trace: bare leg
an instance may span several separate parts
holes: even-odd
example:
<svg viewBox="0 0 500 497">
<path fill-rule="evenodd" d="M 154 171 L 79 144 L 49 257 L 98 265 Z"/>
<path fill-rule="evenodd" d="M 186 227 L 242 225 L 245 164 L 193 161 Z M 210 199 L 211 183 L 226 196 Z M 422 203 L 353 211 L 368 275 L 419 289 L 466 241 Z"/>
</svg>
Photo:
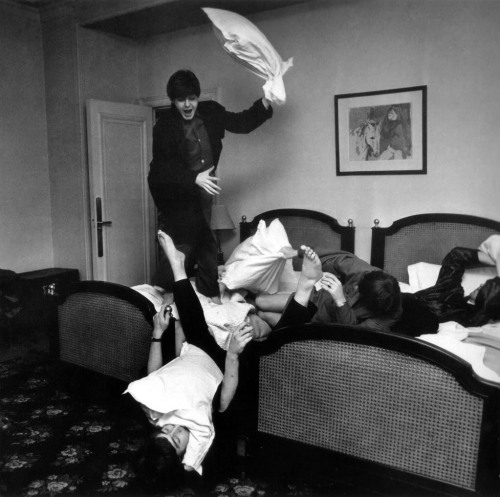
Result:
<svg viewBox="0 0 500 497">
<path fill-rule="evenodd" d="M 321 262 L 317 254 L 310 248 L 302 245 L 300 249 L 304 250 L 304 258 L 302 268 L 294 298 L 296 302 L 306 307 L 308 304 L 310 296 L 315 284 L 322 276 Z"/>
<path fill-rule="evenodd" d="M 281 313 L 275 312 L 262 311 L 258 311 L 257 314 L 260 318 L 266 322 L 272 327 L 276 326 L 276 325 L 279 321 L 281 317 Z"/>
<path fill-rule="evenodd" d="M 265 294 L 260 294 L 256 296 L 255 301 L 255 305 L 259 310 L 264 311 L 270 312 L 279 313 L 283 311 L 290 297 L 291 293 L 287 293 L 285 294 L 275 294 L 271 295 Z"/>
<path fill-rule="evenodd" d="M 301 248 L 304 252 L 304 257 L 301 274 L 300 274 L 296 292 L 293 297 L 288 303 L 280 319 L 274 328 L 280 328 L 292 325 L 302 324 L 308 322 L 316 311 L 313 309 L 314 305 L 309 302 L 310 296 L 316 282 L 320 280 L 323 274 L 320 260 L 317 254 L 309 247 L 303 246 Z"/>
<path fill-rule="evenodd" d="M 163 232 L 164 231 L 158 230 L 158 239 L 159 243 L 165 254 L 171 266 L 175 282 L 183 279 L 187 279 L 187 275 L 184 267 L 185 255 L 181 252 L 177 250 L 170 236 Z"/>
</svg>

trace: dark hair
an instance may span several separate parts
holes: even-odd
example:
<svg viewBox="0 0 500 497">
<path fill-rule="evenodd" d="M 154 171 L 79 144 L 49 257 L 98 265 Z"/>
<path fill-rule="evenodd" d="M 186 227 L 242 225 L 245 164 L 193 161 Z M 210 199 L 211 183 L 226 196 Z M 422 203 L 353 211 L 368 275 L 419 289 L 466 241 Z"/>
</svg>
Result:
<svg viewBox="0 0 500 497">
<path fill-rule="evenodd" d="M 392 276 L 382 271 L 371 271 L 364 274 L 359 283 L 358 288 L 364 304 L 368 309 L 378 315 L 383 314 L 388 314 L 396 311 L 401 305 L 401 294 L 398 281 Z"/>
<path fill-rule="evenodd" d="M 166 87 L 167 94 L 172 102 L 176 99 L 181 99 L 193 95 L 199 97 L 201 92 L 199 80 L 193 72 L 189 70 L 179 70 L 172 75 L 169 80 Z"/>
<path fill-rule="evenodd" d="M 500 277 L 497 277 L 487 280 L 484 285 L 480 289 L 475 300 L 475 310 L 467 326 L 481 326 L 487 323 L 492 319 L 496 320 L 500 318 Z"/>
<path fill-rule="evenodd" d="M 146 489 L 153 492 L 162 492 L 178 488 L 182 484 L 183 478 L 183 467 L 180 456 L 176 453 L 175 449 L 167 439 L 155 436 L 158 432 L 154 431 L 146 442 L 137 464 L 137 474 L 139 479 Z"/>
</svg>

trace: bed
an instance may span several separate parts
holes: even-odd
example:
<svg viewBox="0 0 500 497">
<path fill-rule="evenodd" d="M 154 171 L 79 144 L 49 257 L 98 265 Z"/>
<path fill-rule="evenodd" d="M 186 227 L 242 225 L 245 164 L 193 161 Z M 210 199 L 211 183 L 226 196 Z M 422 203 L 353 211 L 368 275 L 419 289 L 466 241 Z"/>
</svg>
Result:
<svg viewBox="0 0 500 497">
<path fill-rule="evenodd" d="M 127 382 L 135 380 L 144 374 L 148 356 L 154 315 L 161 302 L 161 296 L 154 292 L 153 288 L 146 285 L 130 288 L 116 283 L 97 281 L 83 281 L 72 285 L 59 308 L 59 356 L 62 361 L 72 364 Z M 317 244 L 331 246 L 350 251 L 354 251 L 354 228 L 351 221 L 350 226 L 342 226 L 334 219 L 322 213 L 300 209 L 282 209 L 267 212 L 257 217 L 250 223 L 243 220 L 241 224 L 241 233 L 245 233 L 244 239 L 254 233 L 261 219 L 270 220 L 279 218 L 286 229 L 293 247 L 302 244 L 301 238 L 304 233 L 304 222 L 307 218 L 306 236 Z M 173 344 L 163 344 L 165 351 Z"/>
<path fill-rule="evenodd" d="M 445 349 L 419 339 L 388 332 L 378 332 L 349 326 L 305 324 L 274 331 L 259 348 L 258 395 L 255 431 L 251 438 L 249 453 L 268 459 L 273 465 L 287 457 L 302 471 L 310 469 L 326 476 L 349 479 L 348 483 L 366 487 L 379 488 L 382 495 L 500 495 L 500 384 L 480 378 L 468 363 Z M 403 219 L 386 228 L 373 228 L 372 262 L 404 281 L 408 265 L 420 260 L 438 263 L 454 245 L 477 246 L 491 234 L 500 232 L 500 223 L 476 217 L 447 214 L 426 214 Z M 317 225 L 317 231 L 327 229 L 328 235 L 311 233 L 311 217 L 308 211 L 302 220 L 296 210 L 293 220 L 293 240 L 314 245 L 307 237 L 330 236 L 330 225 Z M 247 228 L 263 217 L 286 219 L 287 211 L 270 211 L 242 225 L 242 238 L 250 233 Z M 335 230 L 339 249 L 351 246 L 353 233 Z"/>
<path fill-rule="evenodd" d="M 349 479 L 350 484 L 377 486 L 384 495 L 498 495 L 500 491 L 500 386 L 475 374 L 468 363 L 442 348 L 418 339 L 346 326 L 306 324 L 272 332 L 268 339 L 256 345 L 257 367 L 247 386 L 256 396 L 251 403 L 256 411 L 248 411 L 248 452 L 274 463 L 296 459 L 297 468 L 303 470 L 309 466 L 322 475 Z M 133 289 L 110 283 L 89 281 L 75 284 L 59 308 L 60 357 L 63 361 L 128 382 L 144 375 L 155 308 L 151 301 Z M 453 245 L 477 245 L 491 233 L 500 232 L 500 223 L 475 217 L 443 214 L 428 214 L 397 221 L 389 228 L 374 227 L 371 262 L 405 280 L 404 267 L 422 258 L 437 263 Z M 354 227 L 351 221 L 345 227 L 326 214 L 300 209 L 281 209 L 266 212 L 240 224 L 242 240 L 251 235 L 261 220 L 281 219 L 293 247 L 303 243 L 354 251 Z M 298 259 L 293 268 L 300 269 Z"/>
</svg>

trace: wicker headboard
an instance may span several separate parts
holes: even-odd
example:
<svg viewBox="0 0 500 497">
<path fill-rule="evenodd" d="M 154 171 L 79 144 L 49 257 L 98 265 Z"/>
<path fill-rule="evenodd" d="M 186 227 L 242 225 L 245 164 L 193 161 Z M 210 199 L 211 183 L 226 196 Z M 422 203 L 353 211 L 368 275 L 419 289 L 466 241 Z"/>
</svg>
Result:
<svg viewBox="0 0 500 497">
<path fill-rule="evenodd" d="M 264 212 L 254 217 L 253 221 L 247 221 L 244 215 L 240 224 L 240 242 L 254 234 L 260 221 L 263 220 L 268 224 L 273 220 L 278 218 L 285 228 L 290 244 L 295 248 L 299 248 L 303 243 L 312 247 L 327 247 L 336 250 L 345 250 L 354 253 L 355 230 L 352 220 L 349 220 L 349 226 L 341 226 L 336 219 L 320 212 L 302 209 L 277 209 Z M 300 269 L 300 259 L 293 261 L 295 271 Z"/>
<path fill-rule="evenodd" d="M 500 222 L 480 217 L 459 214 L 437 213 L 410 216 L 400 219 L 387 228 L 379 228 L 377 219 L 372 229 L 371 264 L 384 270 L 396 277 L 399 281 L 408 282 L 407 266 L 421 261 L 440 265 L 443 258 L 451 249 L 457 246 L 476 248 L 488 237 L 495 233 L 500 233 Z"/>
<path fill-rule="evenodd" d="M 132 381 L 144 375 L 149 351 L 151 334 L 153 327 L 153 317 L 156 311 L 152 303 L 142 295 L 131 288 L 114 283 L 97 281 L 83 281 L 73 285 L 69 290 L 69 294 L 59 308 L 59 343 L 61 360 L 73 364 L 125 381 Z"/>
</svg>

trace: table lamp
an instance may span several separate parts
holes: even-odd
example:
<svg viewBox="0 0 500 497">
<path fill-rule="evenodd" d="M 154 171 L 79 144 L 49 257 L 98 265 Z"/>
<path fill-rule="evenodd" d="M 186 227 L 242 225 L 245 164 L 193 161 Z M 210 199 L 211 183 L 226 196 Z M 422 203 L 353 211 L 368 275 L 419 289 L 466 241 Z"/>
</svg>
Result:
<svg viewBox="0 0 500 497">
<path fill-rule="evenodd" d="M 218 252 L 217 259 L 219 264 L 224 264 L 224 257 L 221 248 L 220 236 L 222 230 L 232 230 L 236 228 L 229 214 L 225 205 L 215 204 L 212 207 L 211 217 L 211 221 L 210 228 L 215 232 L 216 240 L 218 248 Z"/>
</svg>

